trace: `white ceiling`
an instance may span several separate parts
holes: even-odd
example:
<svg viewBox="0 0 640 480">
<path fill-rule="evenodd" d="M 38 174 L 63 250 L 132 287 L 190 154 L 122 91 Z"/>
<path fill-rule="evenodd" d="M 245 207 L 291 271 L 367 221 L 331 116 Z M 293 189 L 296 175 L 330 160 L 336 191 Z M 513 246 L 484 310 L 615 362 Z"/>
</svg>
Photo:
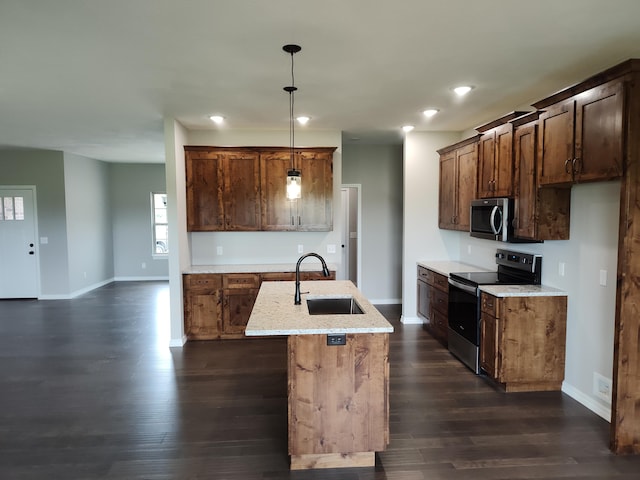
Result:
<svg viewBox="0 0 640 480">
<path fill-rule="evenodd" d="M 164 162 L 163 118 L 175 118 L 191 129 L 288 129 L 288 96 L 281 88 L 290 83 L 290 57 L 280 49 L 285 43 L 299 43 L 303 50 L 295 56 L 296 114 L 308 114 L 313 120 L 304 128 L 342 130 L 347 140 L 358 136 L 363 141 L 400 139 L 399 127 L 413 123 L 417 130 L 465 130 L 513 111 L 626 59 L 640 57 L 640 0 L 631 0 L 331 0 L 0 0 L 0 148 L 28 147 L 59 150 L 106 161 Z M 459 84 L 471 84 L 476 87 L 464 100 L 455 99 L 450 89 Z M 207 117 L 215 112 L 226 116 L 226 126 L 216 128 Z M 427 106 L 441 109 L 441 113 L 429 120 L 420 115 Z"/>
</svg>

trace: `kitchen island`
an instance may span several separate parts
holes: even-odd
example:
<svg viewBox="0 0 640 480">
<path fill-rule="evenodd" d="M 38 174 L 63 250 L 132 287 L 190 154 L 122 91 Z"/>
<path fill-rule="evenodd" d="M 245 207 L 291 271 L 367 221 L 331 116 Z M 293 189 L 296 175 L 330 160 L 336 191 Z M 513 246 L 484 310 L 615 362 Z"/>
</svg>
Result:
<svg viewBox="0 0 640 480">
<path fill-rule="evenodd" d="M 246 336 L 286 335 L 288 339 L 288 447 L 292 470 L 302 469 L 371 466 L 375 465 L 375 452 L 385 450 L 389 440 L 389 333 L 393 332 L 393 327 L 350 281 L 301 282 L 302 305 L 294 305 L 295 282 L 266 282 L 262 284 L 245 331 Z M 307 301 L 341 298 L 337 303 L 351 303 L 350 313 L 330 313 L 332 309 L 322 309 L 320 314 L 311 314 Z"/>
</svg>

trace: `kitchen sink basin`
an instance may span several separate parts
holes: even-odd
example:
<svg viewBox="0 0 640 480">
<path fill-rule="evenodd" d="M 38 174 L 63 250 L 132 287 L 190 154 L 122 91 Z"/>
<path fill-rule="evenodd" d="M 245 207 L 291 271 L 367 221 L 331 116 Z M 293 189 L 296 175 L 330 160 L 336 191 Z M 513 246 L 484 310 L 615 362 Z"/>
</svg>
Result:
<svg viewBox="0 0 640 480">
<path fill-rule="evenodd" d="M 343 296 L 341 297 L 317 297 L 307 298 L 307 303 L 310 316 L 311 315 L 338 315 L 363 314 L 364 312 L 360 306 L 352 296 Z"/>
</svg>

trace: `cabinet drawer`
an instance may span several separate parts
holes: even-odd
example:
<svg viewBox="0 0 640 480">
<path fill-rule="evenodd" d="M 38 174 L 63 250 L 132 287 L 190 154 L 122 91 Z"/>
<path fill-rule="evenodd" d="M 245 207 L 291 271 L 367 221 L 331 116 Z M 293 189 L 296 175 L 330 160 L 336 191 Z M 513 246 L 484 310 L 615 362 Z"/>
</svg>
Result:
<svg viewBox="0 0 640 480">
<path fill-rule="evenodd" d="M 255 288 L 259 288 L 260 284 L 260 275 L 253 273 L 241 273 L 236 274 L 225 274 L 223 278 L 223 289 L 238 289 Z"/>
<path fill-rule="evenodd" d="M 295 272 L 268 272 L 260 274 L 262 281 L 295 281 Z"/>
<path fill-rule="evenodd" d="M 446 316 L 448 316 L 448 293 L 442 291 L 434 287 L 431 292 L 431 305 L 434 310 L 436 310 Z"/>
<path fill-rule="evenodd" d="M 330 271 L 330 276 L 325 277 L 321 271 L 304 271 L 300 273 L 300 279 L 303 281 L 327 280 L 335 280 L 335 276 L 336 272 L 334 271 Z M 294 275 L 294 281 L 295 279 L 295 273 Z"/>
<path fill-rule="evenodd" d="M 431 273 L 431 285 L 440 290 L 444 292 L 448 293 L 448 277 L 437 273 L 432 271 L 428 271 Z"/>
<path fill-rule="evenodd" d="M 482 312 L 486 313 L 494 317 L 499 318 L 498 299 L 497 297 L 485 293 L 481 293 L 481 308 Z"/>
<path fill-rule="evenodd" d="M 421 266 L 417 266 L 417 273 L 418 279 L 424 281 L 425 283 L 432 284 L 432 282 L 433 272 Z"/>
<path fill-rule="evenodd" d="M 183 284 L 184 289 L 193 290 L 201 290 L 220 289 L 222 286 L 222 276 L 219 274 L 185 274 L 183 277 Z"/>
</svg>

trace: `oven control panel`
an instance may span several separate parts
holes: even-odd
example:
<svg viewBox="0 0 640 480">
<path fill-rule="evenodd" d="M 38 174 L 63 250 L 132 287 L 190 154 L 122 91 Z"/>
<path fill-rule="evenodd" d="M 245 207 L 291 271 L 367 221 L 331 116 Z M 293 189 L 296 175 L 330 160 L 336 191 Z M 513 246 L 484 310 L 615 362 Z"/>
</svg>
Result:
<svg viewBox="0 0 640 480">
<path fill-rule="evenodd" d="M 541 264 L 542 256 L 539 254 L 533 254 L 500 249 L 498 249 L 495 255 L 497 264 L 500 265 L 507 266 L 533 273 L 537 271 L 541 268 Z"/>
</svg>

